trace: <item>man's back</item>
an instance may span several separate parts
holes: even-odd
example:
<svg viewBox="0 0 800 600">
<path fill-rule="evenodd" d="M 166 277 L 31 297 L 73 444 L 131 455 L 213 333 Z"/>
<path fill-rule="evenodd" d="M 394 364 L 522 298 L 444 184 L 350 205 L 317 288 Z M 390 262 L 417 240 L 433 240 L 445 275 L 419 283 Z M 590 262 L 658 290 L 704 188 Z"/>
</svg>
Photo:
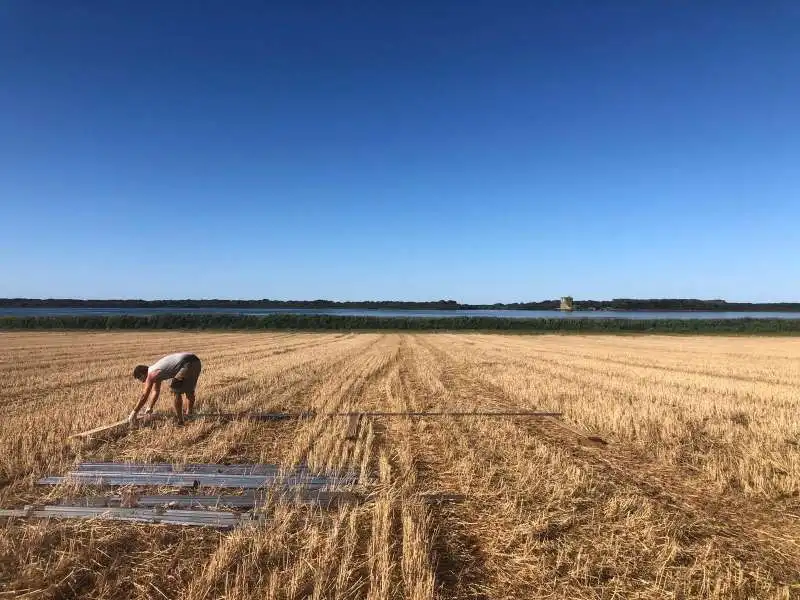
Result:
<svg viewBox="0 0 800 600">
<path fill-rule="evenodd" d="M 167 355 L 162 358 L 148 368 L 148 373 L 152 373 L 155 371 L 160 371 L 156 378 L 158 380 L 164 380 L 173 378 L 179 371 L 185 361 L 189 358 L 195 356 L 191 353 L 185 352 L 180 352 Z"/>
</svg>

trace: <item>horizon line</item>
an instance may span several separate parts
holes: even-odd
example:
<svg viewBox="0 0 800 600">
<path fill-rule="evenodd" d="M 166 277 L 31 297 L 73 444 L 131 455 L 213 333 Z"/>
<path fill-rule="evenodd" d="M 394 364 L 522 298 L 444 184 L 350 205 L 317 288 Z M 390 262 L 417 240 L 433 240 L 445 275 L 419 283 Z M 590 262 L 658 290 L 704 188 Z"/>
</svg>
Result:
<svg viewBox="0 0 800 600">
<path fill-rule="evenodd" d="M 342 304 L 389 303 L 426 304 L 454 304 L 460 306 L 482 306 L 528 304 L 551 302 L 559 302 L 563 296 L 538 300 L 482 302 L 462 302 L 451 299 L 419 300 L 395 299 L 341 300 L 326 298 L 304 299 L 254 298 L 132 298 L 99 298 L 51 297 L 39 298 L 18 296 L 12 297 L 0 297 L 0 303 L 11 302 L 121 302 L 171 303 L 190 302 L 194 303 L 203 302 L 247 303 L 262 302 L 291 303 L 318 303 L 322 302 Z M 600 303 L 620 301 L 649 302 L 660 302 L 671 301 L 734 304 L 753 304 L 760 305 L 783 304 L 800 304 L 800 300 L 742 301 L 731 301 L 719 298 L 663 297 L 616 297 L 607 299 L 577 298 L 572 297 L 573 303 L 588 302 L 596 302 Z"/>
</svg>

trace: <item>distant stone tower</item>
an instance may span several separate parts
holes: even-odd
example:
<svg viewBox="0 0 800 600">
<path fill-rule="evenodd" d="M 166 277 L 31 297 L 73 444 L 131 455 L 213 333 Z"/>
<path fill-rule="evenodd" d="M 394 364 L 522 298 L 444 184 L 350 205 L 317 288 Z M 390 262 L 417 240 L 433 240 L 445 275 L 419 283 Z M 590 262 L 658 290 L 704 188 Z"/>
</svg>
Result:
<svg viewBox="0 0 800 600">
<path fill-rule="evenodd" d="M 570 311 L 574 310 L 574 305 L 572 296 L 565 296 L 561 297 L 560 306 L 560 310 L 565 311 Z"/>
</svg>

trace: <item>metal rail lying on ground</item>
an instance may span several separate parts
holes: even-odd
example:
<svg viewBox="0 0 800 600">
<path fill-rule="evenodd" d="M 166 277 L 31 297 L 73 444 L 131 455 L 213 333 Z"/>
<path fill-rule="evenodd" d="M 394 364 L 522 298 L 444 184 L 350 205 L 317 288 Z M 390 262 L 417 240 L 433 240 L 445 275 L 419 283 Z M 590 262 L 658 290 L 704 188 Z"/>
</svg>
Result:
<svg viewBox="0 0 800 600">
<path fill-rule="evenodd" d="M 537 411 L 352 411 L 350 412 L 325 412 L 317 413 L 313 412 L 291 413 L 197 413 L 191 418 L 196 419 L 216 419 L 270 421 L 305 419 L 320 417 L 417 417 L 439 416 L 468 417 L 472 416 L 487 417 L 521 416 L 536 417 L 554 417 L 561 416 L 563 412 Z"/>
<path fill-rule="evenodd" d="M 350 491 L 323 489 L 341 485 L 354 484 L 359 481 L 359 474 L 350 472 L 317 474 L 304 465 L 287 470 L 277 465 L 263 464 L 243 464 L 227 465 L 196 463 L 180 464 L 152 463 L 86 462 L 78 464 L 66 477 L 47 477 L 39 480 L 38 484 L 51 485 L 66 483 L 106 486 L 134 485 L 188 487 L 208 486 L 216 488 L 245 488 L 247 492 L 241 495 L 139 495 L 131 490 L 112 496 L 93 496 L 81 498 L 66 498 L 57 506 L 27 506 L 22 510 L 0 510 L 0 517 L 47 518 L 92 518 L 180 525 L 199 525 L 226 529 L 262 519 L 252 511 L 272 502 L 294 502 L 326 507 L 360 501 L 360 496 Z M 251 509 L 246 513 L 214 511 L 220 507 Z"/>
<path fill-rule="evenodd" d="M 422 411 L 408 412 L 374 411 L 360 412 L 356 411 L 346 412 L 326 412 L 318 413 L 310 411 L 297 413 L 281 412 L 269 412 L 255 413 L 251 412 L 229 413 L 222 412 L 212 413 L 198 413 L 190 417 L 189 420 L 207 419 L 232 420 L 267 421 L 278 421 L 312 419 L 318 417 L 347 417 L 351 419 L 349 428 L 351 432 L 358 426 L 352 419 L 366 417 L 429 417 L 440 416 L 463 417 L 501 417 L 516 416 L 539 417 L 553 417 L 562 416 L 562 412 L 520 411 Z M 73 440 L 87 442 L 97 439 L 111 438 L 120 435 L 129 430 L 132 424 L 125 420 L 97 427 L 90 430 L 73 434 L 69 437 Z M 134 427 L 149 424 L 166 417 L 165 413 L 140 416 L 133 424 Z"/>
<path fill-rule="evenodd" d="M 100 519 L 193 526 L 204 526 L 225 529 L 229 529 L 253 520 L 253 516 L 248 513 L 242 514 L 220 511 L 128 508 L 124 508 L 53 506 L 27 506 L 22 510 L 0 510 L 0 517 L 39 518 L 58 518 L 77 519 L 96 518 Z"/>
<path fill-rule="evenodd" d="M 310 469 L 303 465 L 289 470 L 273 464 L 238 464 L 180 463 L 143 463 L 121 462 L 81 462 L 71 472 L 82 473 L 111 472 L 116 473 L 176 473 L 174 472 L 237 475 L 276 475 L 281 473 L 304 474 L 311 473 Z"/>
<path fill-rule="evenodd" d="M 286 487 L 301 486 L 310 489 L 334 485 L 355 484 L 358 476 L 353 476 L 338 478 L 318 477 L 297 475 L 293 476 L 269 475 L 236 475 L 201 473 L 179 473 L 85 472 L 70 472 L 66 477 L 45 477 L 36 482 L 41 485 L 56 485 L 64 483 L 72 483 L 103 486 L 140 485 L 186 487 L 195 487 L 206 486 L 210 487 L 256 489 L 277 485 Z"/>
<path fill-rule="evenodd" d="M 277 465 L 262 464 L 222 465 L 195 463 L 179 466 L 168 463 L 138 463 L 86 462 L 78 465 L 64 477 L 45 477 L 36 482 L 42 485 L 56 485 L 69 482 L 87 485 L 157 485 L 181 487 L 211 486 L 215 487 L 256 489 L 271 486 L 316 489 L 333 485 L 356 484 L 360 476 L 354 472 L 315 474 L 305 466 L 286 471 Z"/>
<path fill-rule="evenodd" d="M 212 508 L 224 507 L 235 508 L 256 508 L 264 506 L 269 502 L 291 502 L 326 507 L 357 503 L 361 499 L 356 493 L 346 491 L 280 490 L 273 493 L 256 492 L 252 491 L 241 495 L 206 495 L 202 496 L 170 494 L 165 495 L 93 496 L 78 498 L 64 498 L 59 506 L 88 507 L 96 508 L 103 507 L 123 507 Z"/>
</svg>

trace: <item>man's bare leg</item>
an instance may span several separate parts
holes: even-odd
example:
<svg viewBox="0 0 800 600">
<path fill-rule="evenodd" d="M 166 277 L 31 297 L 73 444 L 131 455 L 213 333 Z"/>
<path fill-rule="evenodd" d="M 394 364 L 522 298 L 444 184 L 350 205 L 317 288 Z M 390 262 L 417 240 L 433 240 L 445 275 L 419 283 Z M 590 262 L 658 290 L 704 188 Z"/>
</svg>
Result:
<svg viewBox="0 0 800 600">
<path fill-rule="evenodd" d="M 179 424 L 184 424 L 182 401 L 182 393 L 175 393 L 174 400 L 174 409 L 176 414 L 176 418 Z"/>
<path fill-rule="evenodd" d="M 186 392 L 186 416 L 194 416 L 194 409 L 196 397 L 194 392 Z"/>
</svg>

